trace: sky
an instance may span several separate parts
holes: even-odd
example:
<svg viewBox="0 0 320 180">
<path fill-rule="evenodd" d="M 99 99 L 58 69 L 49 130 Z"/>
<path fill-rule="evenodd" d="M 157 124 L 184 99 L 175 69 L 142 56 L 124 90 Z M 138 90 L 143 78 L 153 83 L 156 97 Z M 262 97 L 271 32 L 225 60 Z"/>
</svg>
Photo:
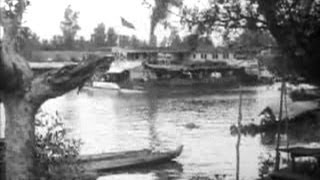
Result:
<svg viewBox="0 0 320 180">
<path fill-rule="evenodd" d="M 77 34 L 77 37 L 83 36 L 88 40 L 93 32 L 95 27 L 100 23 L 105 23 L 106 29 L 110 27 L 114 27 L 118 34 L 129 35 L 136 35 L 139 39 L 148 41 L 150 32 L 150 23 L 151 9 L 144 5 L 143 4 L 143 0 L 30 0 L 31 4 L 27 9 L 24 15 L 23 24 L 27 26 L 41 38 L 39 39 L 50 39 L 55 35 L 62 35 L 60 27 L 60 22 L 64 20 L 64 10 L 70 5 L 73 10 L 79 12 L 78 24 L 81 28 Z M 189 33 L 186 29 L 182 28 L 179 22 L 180 18 L 174 15 L 170 15 L 169 18 L 170 23 L 176 27 L 181 32 L 179 36 L 183 36 Z M 170 33 L 170 29 L 166 29 L 160 24 L 158 24 L 155 33 L 158 39 L 159 44 L 164 37 L 169 37 Z M 201 8 L 206 6 L 206 0 L 183 0 L 184 5 L 191 6 L 196 5 Z M 135 26 L 135 30 L 131 30 L 122 26 L 121 23 L 121 17 L 122 17 Z M 147 0 L 150 4 L 154 4 L 154 0 Z M 216 42 L 217 37 L 214 37 L 213 41 Z M 1 3 L 5 0 L 0 0 Z"/>
<path fill-rule="evenodd" d="M 109 27 L 114 27 L 118 33 L 131 35 L 134 34 L 140 39 L 145 40 L 149 40 L 150 23 L 151 9 L 142 4 L 142 0 L 31 0 L 31 4 L 27 9 L 24 15 L 24 24 L 29 27 L 42 39 L 51 39 L 53 35 L 61 35 L 60 23 L 63 19 L 65 9 L 70 4 L 72 9 L 79 12 L 79 17 L 78 22 L 81 28 L 77 35 L 80 36 L 84 36 L 87 40 L 93 32 L 93 29 L 101 22 L 105 24 L 107 29 Z M 162 39 L 164 36 L 168 36 L 170 32 L 159 25 L 155 32 L 158 37 L 158 41 Z M 122 17 L 133 24 L 135 27 L 135 31 L 125 28 L 121 24 L 120 17 Z M 171 17 L 175 23 L 179 21 L 178 17 Z M 151 3 L 154 1 L 150 0 L 148 1 Z"/>
</svg>

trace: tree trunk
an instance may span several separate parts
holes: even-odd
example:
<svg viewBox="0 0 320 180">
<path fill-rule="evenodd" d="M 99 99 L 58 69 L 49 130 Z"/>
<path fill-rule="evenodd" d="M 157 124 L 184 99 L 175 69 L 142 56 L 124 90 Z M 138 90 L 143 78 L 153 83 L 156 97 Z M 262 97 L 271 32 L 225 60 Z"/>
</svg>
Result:
<svg viewBox="0 0 320 180">
<path fill-rule="evenodd" d="M 0 44 L 0 99 L 4 102 L 6 119 L 5 136 L 6 150 L 5 154 L 6 174 L 7 180 L 32 180 L 36 179 L 35 168 L 35 136 L 34 117 L 38 107 L 47 100 L 61 95 L 73 89 L 83 87 L 84 83 L 91 78 L 97 68 L 102 67 L 109 69 L 110 65 L 114 59 L 109 57 L 91 57 L 76 66 L 66 66 L 58 70 L 53 70 L 35 77 L 26 60 L 17 54 L 15 46 L 16 37 L 20 27 L 23 13 L 28 4 L 28 0 L 19 0 L 16 3 L 10 0 L 4 2 L 11 10 L 0 8 L 0 22 L 3 27 L 3 38 Z M 15 4 L 10 6 L 10 3 Z"/>
<path fill-rule="evenodd" d="M 58 70 L 50 71 L 34 78 L 27 88 L 18 89 L 10 93 L 10 90 L 5 89 L 1 92 L 0 88 L 0 98 L 2 98 L 5 109 L 6 120 L 5 135 L 6 151 L 5 155 L 6 169 L 6 176 L 7 180 L 32 180 L 37 179 L 35 171 L 35 151 L 34 116 L 39 107 L 48 99 L 56 97 L 76 88 L 81 88 L 84 84 L 93 74 L 98 67 L 105 67 L 108 69 L 114 58 L 103 57 L 101 58 L 92 58 L 83 63 L 80 63 L 78 66 L 64 67 Z"/>
<path fill-rule="evenodd" d="M 34 119 L 36 108 L 31 104 L 25 100 L 23 96 L 11 95 L 7 95 L 4 100 L 6 119 L 7 117 L 6 126 L 6 139 L 5 137 L 6 149 L 5 159 L 6 165 L 6 180 L 35 180 L 34 173 L 34 146 L 35 134 Z"/>
</svg>

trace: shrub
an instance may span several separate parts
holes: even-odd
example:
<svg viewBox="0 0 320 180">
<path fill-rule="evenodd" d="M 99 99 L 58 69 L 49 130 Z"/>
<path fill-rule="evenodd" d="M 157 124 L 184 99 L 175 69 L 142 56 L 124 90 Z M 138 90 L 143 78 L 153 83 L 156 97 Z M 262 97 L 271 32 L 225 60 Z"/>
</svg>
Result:
<svg viewBox="0 0 320 180">
<path fill-rule="evenodd" d="M 35 118 L 36 126 L 36 157 L 37 163 L 36 174 L 40 179 L 57 180 L 82 179 L 84 171 L 77 163 L 77 157 L 79 154 L 79 149 L 81 144 L 80 140 L 74 139 L 70 139 L 66 137 L 66 130 L 62 122 L 62 119 L 57 112 L 52 114 L 49 113 L 42 110 L 40 110 L 37 114 Z"/>
</svg>

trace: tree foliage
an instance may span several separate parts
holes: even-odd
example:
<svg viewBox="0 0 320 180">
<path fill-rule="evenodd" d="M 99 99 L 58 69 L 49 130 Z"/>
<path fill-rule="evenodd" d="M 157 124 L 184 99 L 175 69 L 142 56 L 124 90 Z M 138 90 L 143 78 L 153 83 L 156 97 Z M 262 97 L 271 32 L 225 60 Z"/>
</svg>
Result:
<svg viewBox="0 0 320 180">
<path fill-rule="evenodd" d="M 17 40 L 16 47 L 17 52 L 28 60 L 31 60 L 32 56 L 32 51 L 38 50 L 41 48 L 41 44 L 40 39 L 37 35 L 36 33 L 32 32 L 30 28 L 26 27 L 21 27 L 18 32 L 16 40 Z"/>
<path fill-rule="evenodd" d="M 63 35 L 65 48 L 69 49 L 73 49 L 74 47 L 74 43 L 76 34 L 80 29 L 80 25 L 79 27 L 78 22 L 79 12 L 73 11 L 70 4 L 65 10 L 64 15 L 64 20 L 61 22 L 60 27 L 62 31 Z"/>
<path fill-rule="evenodd" d="M 240 28 L 247 28 L 251 30 L 263 29 L 269 31 L 276 41 L 282 52 L 283 58 L 287 58 L 286 63 L 289 68 L 315 82 L 320 84 L 320 72 L 318 71 L 320 54 L 318 50 L 320 43 L 320 1 L 316 0 L 245 0 L 241 1 L 231 0 L 210 0 L 210 7 L 201 11 L 197 9 L 189 9 L 185 8 L 183 12 L 183 21 L 191 26 L 197 25 L 200 32 L 208 32 L 222 28 L 230 31 Z"/>
<path fill-rule="evenodd" d="M 150 38 L 149 46 L 152 47 L 157 47 L 157 36 L 155 35 L 151 35 Z"/>
<path fill-rule="evenodd" d="M 227 43 L 230 45 L 237 48 L 250 49 L 262 49 L 266 48 L 273 47 L 277 46 L 275 41 L 271 34 L 270 35 L 269 31 L 262 30 L 258 30 L 254 31 L 253 30 L 245 29 L 239 36 Z"/>
<path fill-rule="evenodd" d="M 165 35 L 165 37 L 163 37 L 162 41 L 160 43 L 160 47 L 167 47 L 168 45 L 168 39 Z"/>
<path fill-rule="evenodd" d="M 107 36 L 105 32 L 105 25 L 103 23 L 99 23 L 101 24 L 98 24 L 96 28 L 95 27 L 94 32 L 91 36 L 91 40 L 94 45 L 94 46 L 99 47 L 101 47 L 105 45 L 106 44 L 106 40 Z"/>
<path fill-rule="evenodd" d="M 108 27 L 107 36 L 107 40 L 106 45 L 109 46 L 115 46 L 117 45 L 117 41 L 119 37 L 118 36 L 114 29 L 115 28 L 110 27 L 109 29 Z"/>
<path fill-rule="evenodd" d="M 177 48 L 181 46 L 182 41 L 179 35 L 177 30 L 172 30 L 169 37 L 169 42 L 168 42 L 170 47 Z"/>
<path fill-rule="evenodd" d="M 155 5 L 152 9 L 151 19 L 150 28 L 150 42 L 149 42 L 151 46 L 154 46 L 155 39 L 154 34 L 155 29 L 158 23 L 166 19 L 169 14 L 169 11 L 171 7 L 181 7 L 182 5 L 182 0 L 154 0 L 155 4 Z M 144 2 L 148 4 L 146 1 Z"/>
<path fill-rule="evenodd" d="M 131 35 L 130 42 L 130 46 L 134 48 L 141 47 L 141 43 L 138 38 L 134 35 L 132 37 Z"/>
<path fill-rule="evenodd" d="M 185 36 L 182 41 L 179 47 L 185 48 L 191 50 L 191 51 L 195 50 L 199 48 L 208 48 L 213 47 L 213 44 L 210 36 L 204 36 L 197 34 L 190 34 L 186 36 Z"/>
</svg>

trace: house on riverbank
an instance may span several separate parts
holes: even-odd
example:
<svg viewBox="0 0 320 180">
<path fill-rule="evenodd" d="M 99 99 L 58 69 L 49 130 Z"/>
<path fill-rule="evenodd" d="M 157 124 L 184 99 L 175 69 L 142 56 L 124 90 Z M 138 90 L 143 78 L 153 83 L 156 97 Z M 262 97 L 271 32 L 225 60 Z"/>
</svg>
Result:
<svg viewBox="0 0 320 180">
<path fill-rule="evenodd" d="M 46 71 L 51 68 L 57 68 L 66 65 L 74 65 L 84 59 L 89 54 L 93 54 L 99 56 L 111 56 L 115 58 L 115 60 L 108 71 L 110 76 L 119 76 L 116 74 L 122 74 L 130 80 L 141 81 L 145 81 L 149 79 L 156 79 L 160 77 L 159 72 L 155 73 L 155 69 L 145 68 L 144 64 L 157 65 L 153 67 L 167 67 L 167 70 L 173 72 L 174 67 L 180 67 L 179 71 L 175 71 L 175 74 L 181 74 L 192 73 L 190 72 L 179 72 L 180 70 L 187 69 L 192 69 L 193 74 L 198 74 L 194 77 L 212 76 L 217 78 L 231 73 L 243 76 L 254 81 L 254 79 L 259 79 L 261 73 L 258 61 L 257 59 L 237 59 L 238 55 L 236 50 L 219 47 L 202 47 L 192 50 L 184 48 L 169 48 L 165 47 L 151 48 L 133 48 L 111 47 L 104 47 L 97 49 L 83 52 L 77 51 L 39 51 L 33 53 L 35 59 L 41 62 L 32 62 L 33 69 L 40 73 Z M 98 72 L 93 80 L 101 80 L 101 75 L 106 72 Z M 207 67 L 201 69 L 202 73 L 196 72 L 192 66 L 202 67 L 207 66 Z M 111 77 L 107 76 L 107 78 L 116 79 L 120 77 Z M 227 68 L 231 72 L 226 72 Z"/>
<path fill-rule="evenodd" d="M 243 59 L 246 56 L 239 56 L 243 58 L 241 59 L 237 59 L 239 52 L 236 50 L 224 48 L 206 47 L 200 47 L 196 49 L 192 50 L 185 49 L 181 48 L 166 48 L 162 47 L 156 48 L 148 48 L 132 49 L 124 48 L 115 47 L 106 49 L 108 52 L 112 52 L 116 58 L 115 65 L 112 66 L 109 71 L 111 73 L 120 73 L 127 70 L 127 73 L 131 79 L 147 79 L 151 77 L 155 77 L 154 73 L 150 73 L 150 70 L 146 70 L 145 68 L 141 68 L 144 63 L 167 67 L 168 70 L 173 69 L 178 66 L 181 69 L 185 69 L 190 66 L 196 65 L 199 66 L 199 65 L 211 67 L 215 65 L 218 67 L 222 64 L 234 69 L 243 69 L 245 73 L 249 76 L 255 77 L 256 79 L 260 79 L 261 69 L 260 65 L 257 59 L 253 58 L 249 59 Z M 136 64 L 133 66 L 129 67 L 128 64 Z M 116 71 L 115 70 L 114 66 L 117 66 Z M 215 70 L 219 71 L 216 67 Z M 137 77 L 142 76 L 139 78 Z"/>
<path fill-rule="evenodd" d="M 219 61 L 230 62 L 228 61 L 236 60 L 234 56 L 234 52 L 232 50 L 228 50 L 223 48 L 216 48 L 212 47 L 200 48 L 194 50 L 190 50 L 183 48 L 166 48 L 162 47 L 156 48 L 146 48 L 134 49 L 114 47 L 105 50 L 113 52 L 113 53 L 116 58 L 117 59 L 131 61 L 147 61 L 148 63 L 165 64 L 183 64 L 193 62 Z"/>
</svg>

